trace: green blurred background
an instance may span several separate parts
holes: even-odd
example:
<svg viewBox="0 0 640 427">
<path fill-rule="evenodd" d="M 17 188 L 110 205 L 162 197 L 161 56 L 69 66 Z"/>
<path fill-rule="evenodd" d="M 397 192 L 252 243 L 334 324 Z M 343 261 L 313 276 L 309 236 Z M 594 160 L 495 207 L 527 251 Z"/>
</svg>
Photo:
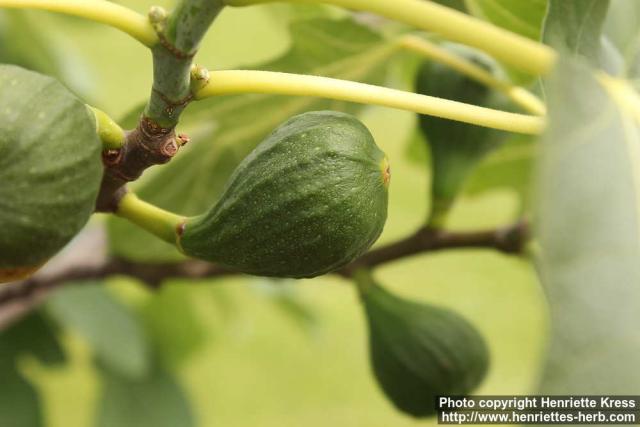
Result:
<svg viewBox="0 0 640 427">
<path fill-rule="evenodd" d="M 199 426 L 393 426 L 428 425 L 436 421 L 416 421 L 397 412 L 380 392 L 369 369 L 365 323 L 355 290 L 347 281 L 333 277 L 277 283 L 257 278 L 234 278 L 198 283 L 169 282 L 157 295 L 135 282 L 113 278 L 107 286 L 133 307 L 142 307 L 153 301 L 166 308 L 154 321 L 156 343 L 164 362 L 173 367 L 188 396 Z M 525 394 L 536 389 L 547 326 L 545 302 L 530 262 L 486 250 L 463 250 L 418 256 L 393 263 L 375 271 L 380 282 L 399 294 L 452 308 L 474 322 L 489 342 L 492 359 L 490 372 L 478 394 Z M 70 85 L 89 102 L 118 118 L 146 99 L 151 83 L 151 57 L 147 50 L 121 33 L 103 26 L 41 12 L 30 12 L 25 15 L 56 48 Z M 361 116 L 383 150 L 387 152 L 392 164 L 389 219 L 379 245 L 403 237 L 422 225 L 428 213 L 428 167 L 408 159 L 407 151 L 415 126 L 414 114 L 370 107 Z M 205 40 L 195 61 L 215 70 L 266 61 L 286 51 L 290 42 L 286 24 L 291 17 L 284 5 L 274 5 L 224 11 Z M 89 346 L 76 334 L 66 331 L 63 340 L 71 361 L 63 367 L 47 367 L 27 356 L 19 365 L 41 394 L 48 427 L 82 427 L 92 425 L 100 386 Z M 457 203 L 447 226 L 453 229 L 474 229 L 499 226 L 515 221 L 522 208 L 519 194 L 508 186 L 467 194 Z M 170 7 L 172 2 L 137 0 L 121 2 L 143 13 L 154 3 Z M 387 86 L 405 87 L 403 66 L 391 71 Z M 513 151 L 495 153 L 487 162 L 518 154 Z M 203 329 L 188 327 L 192 324 L 204 325 Z"/>
</svg>

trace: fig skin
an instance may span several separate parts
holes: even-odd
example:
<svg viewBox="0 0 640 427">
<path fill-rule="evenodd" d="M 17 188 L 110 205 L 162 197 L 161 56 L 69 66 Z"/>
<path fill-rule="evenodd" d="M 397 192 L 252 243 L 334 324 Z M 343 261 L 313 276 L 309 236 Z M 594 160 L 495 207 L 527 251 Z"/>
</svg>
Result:
<svg viewBox="0 0 640 427">
<path fill-rule="evenodd" d="M 369 344 L 372 369 L 380 387 L 397 409 L 418 419 L 436 415 L 436 396 L 465 396 L 478 386 L 485 376 L 489 367 L 489 352 L 483 338 L 473 325 L 457 313 L 441 307 L 409 301 L 394 295 L 377 284 L 367 275 L 361 273 L 358 279 L 369 328 Z"/>
<path fill-rule="evenodd" d="M 101 145 L 95 129 L 95 119 L 83 103 L 56 80 L 15 66 L 0 65 L 0 171 L 0 282 L 19 280 L 29 276 L 65 246 L 85 225 L 93 211 L 102 176 Z"/>
<path fill-rule="evenodd" d="M 219 202 L 207 214 L 187 220 L 179 244 L 185 254 L 220 264 L 244 273 L 265 276 L 300 278 L 317 276 L 338 269 L 363 254 L 382 233 L 387 214 L 389 171 L 388 162 L 366 127 L 352 115 L 328 111 L 304 113 L 290 119 L 279 127 L 240 164 L 231 177 Z"/>
</svg>

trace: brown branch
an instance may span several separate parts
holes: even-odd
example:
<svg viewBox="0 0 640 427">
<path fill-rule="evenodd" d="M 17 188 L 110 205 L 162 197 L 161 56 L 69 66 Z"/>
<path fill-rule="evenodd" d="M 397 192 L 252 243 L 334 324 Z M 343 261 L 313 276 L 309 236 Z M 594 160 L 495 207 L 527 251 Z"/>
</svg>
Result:
<svg viewBox="0 0 640 427">
<path fill-rule="evenodd" d="M 27 298 L 38 292 L 55 288 L 66 283 L 92 281 L 120 275 L 138 279 L 151 288 L 157 288 L 164 281 L 171 278 L 195 279 L 210 278 L 236 274 L 232 271 L 219 266 L 201 261 L 192 260 L 176 263 L 139 263 L 121 259 L 112 258 L 102 264 L 95 266 L 80 266 L 62 271 L 54 275 L 43 277 L 35 276 L 27 280 L 0 288 L 0 306 L 10 301 Z"/>
<path fill-rule="evenodd" d="M 527 222 L 522 221 L 508 227 L 483 231 L 465 232 L 455 232 L 424 227 L 409 237 L 371 251 L 349 265 L 341 269 L 338 273 L 344 276 L 351 276 L 356 269 L 363 268 L 370 268 L 402 258 L 426 252 L 431 252 L 449 249 L 478 248 L 492 249 L 509 254 L 516 254 L 521 253 L 529 234 Z"/>
<path fill-rule="evenodd" d="M 137 127 L 127 134 L 125 142 L 121 149 L 104 152 L 103 156 L 104 170 L 103 179 L 96 204 L 96 212 L 115 212 L 121 198 L 126 192 L 126 184 L 138 179 L 146 169 L 152 166 L 166 163 L 174 157 L 184 141 L 175 135 L 174 129 L 182 112 L 192 99 L 190 74 L 192 59 L 202 38 L 223 7 L 222 0 L 184 0 L 179 2 L 174 10 L 168 17 L 162 8 L 152 7 L 149 16 L 161 42 L 152 48 L 153 62 L 153 83 L 150 97 Z"/>
<path fill-rule="evenodd" d="M 53 275 L 42 277 L 37 276 L 25 281 L 0 288 L 0 306 L 21 301 L 28 305 L 30 301 L 36 299 L 41 300 L 43 294 L 61 285 L 105 278 L 117 275 L 121 275 L 137 279 L 153 288 L 157 288 L 165 281 L 172 278 L 191 279 L 202 279 L 229 276 L 237 273 L 223 267 L 197 260 L 191 260 L 175 263 L 141 263 L 118 259 L 110 259 L 96 266 L 79 266 L 61 271 Z M 403 258 L 422 253 L 451 249 L 477 248 L 492 249 L 508 254 L 520 254 L 528 238 L 529 232 L 527 223 L 523 221 L 508 227 L 476 232 L 456 232 L 423 228 L 407 238 L 371 251 L 352 263 L 333 273 L 349 278 L 358 268 L 371 268 Z"/>
<path fill-rule="evenodd" d="M 140 120 L 137 128 L 127 134 L 125 144 L 120 150 L 106 151 L 103 155 L 104 172 L 100 190 L 96 204 L 96 212 L 115 212 L 121 198 L 126 191 L 124 185 L 138 179 L 146 169 L 154 165 L 167 163 L 177 152 L 180 146 L 173 128 L 164 128 L 158 125 L 155 121 L 143 116 Z"/>
</svg>

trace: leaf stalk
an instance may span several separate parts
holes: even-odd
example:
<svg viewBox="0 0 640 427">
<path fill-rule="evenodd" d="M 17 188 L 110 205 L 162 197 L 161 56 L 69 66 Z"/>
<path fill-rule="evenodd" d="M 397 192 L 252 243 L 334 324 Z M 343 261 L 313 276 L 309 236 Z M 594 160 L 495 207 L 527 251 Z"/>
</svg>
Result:
<svg viewBox="0 0 640 427">
<path fill-rule="evenodd" d="M 492 55 L 497 59 L 534 75 L 544 75 L 551 71 L 558 55 L 552 48 L 463 13 L 426 0 L 287 0 L 291 3 L 310 4 L 329 4 L 353 10 L 371 12 L 411 26 L 415 28 L 436 33 L 450 40 L 480 49 Z M 228 6 L 246 6 L 272 2 L 278 0 L 224 0 Z"/>
<path fill-rule="evenodd" d="M 366 84 L 325 77 L 265 71 L 239 70 L 211 71 L 211 82 L 196 93 L 196 100 L 214 96 L 244 93 L 253 93 L 319 97 L 365 104 L 385 106 L 501 130 L 526 134 L 540 134 L 545 126 L 545 118 L 506 112 L 444 99 Z"/>
</svg>

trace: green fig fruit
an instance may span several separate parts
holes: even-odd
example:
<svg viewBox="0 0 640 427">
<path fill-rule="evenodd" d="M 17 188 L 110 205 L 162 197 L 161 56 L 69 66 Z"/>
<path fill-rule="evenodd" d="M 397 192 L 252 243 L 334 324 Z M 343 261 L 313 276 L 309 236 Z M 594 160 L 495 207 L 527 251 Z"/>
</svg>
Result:
<svg viewBox="0 0 640 427">
<path fill-rule="evenodd" d="M 419 125 L 429 144 L 432 162 L 432 200 L 431 225 L 440 226 L 468 175 L 486 154 L 500 145 L 508 133 L 483 127 L 435 117 L 419 115 Z M 480 106 L 503 109 L 506 104 L 502 96 L 486 86 L 456 71 L 445 65 L 433 62 L 424 62 L 418 72 L 416 80 L 416 89 L 418 93 Z M 497 75 L 499 71 L 495 62 L 485 55 L 469 48 L 447 43 L 444 48 Z"/>
<path fill-rule="evenodd" d="M 369 328 L 370 357 L 375 377 L 386 395 L 399 410 L 415 417 L 426 417 L 436 414 L 436 397 L 444 395 L 455 396 L 467 395 L 482 381 L 489 367 L 489 353 L 483 338 L 471 324 L 459 315 L 449 310 L 431 305 L 417 303 L 395 296 L 374 282 L 368 272 L 358 272 L 357 276 Z"/>
<path fill-rule="evenodd" d="M 352 261 L 369 248 L 382 232 L 387 213 L 389 167 L 384 153 L 380 151 L 368 129 L 353 116 L 335 112 L 324 111 L 306 113 L 293 117 L 279 127 L 239 165 L 229 180 L 221 198 L 213 208 L 203 215 L 187 220 L 179 244 L 183 252 L 190 256 L 218 263 L 245 273 L 266 276 L 301 278 L 317 276 L 336 269 Z"/>
<path fill-rule="evenodd" d="M 95 130 L 95 120 L 82 102 L 55 80 L 15 66 L 0 65 L 0 283 L 24 278 L 37 269 L 72 239 L 85 224 L 93 211 L 102 176 L 101 145 Z"/>
</svg>

